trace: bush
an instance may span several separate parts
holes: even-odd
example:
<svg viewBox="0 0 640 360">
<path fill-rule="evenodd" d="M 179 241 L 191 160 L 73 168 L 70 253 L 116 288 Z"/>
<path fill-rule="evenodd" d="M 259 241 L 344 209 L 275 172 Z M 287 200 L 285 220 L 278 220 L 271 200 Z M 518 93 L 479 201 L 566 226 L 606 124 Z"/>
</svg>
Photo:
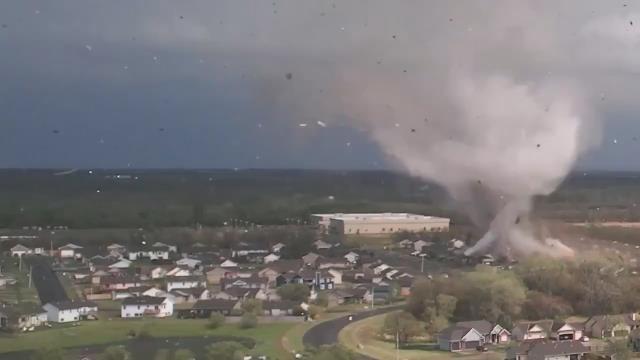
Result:
<svg viewBox="0 0 640 360">
<path fill-rule="evenodd" d="M 212 344 L 206 347 L 206 359 L 211 360 L 234 360 L 242 357 L 243 353 L 248 350 L 243 344 L 233 341 L 223 341 Z"/>
<path fill-rule="evenodd" d="M 255 328 L 257 326 L 258 320 L 256 316 L 252 314 L 248 313 L 247 313 L 242 316 L 240 323 L 240 328 L 243 329 Z"/>
<path fill-rule="evenodd" d="M 208 322 L 207 327 L 210 329 L 216 329 L 221 326 L 225 323 L 225 316 L 219 313 L 212 313 L 209 319 L 209 324 Z"/>
<path fill-rule="evenodd" d="M 323 313 L 324 311 L 325 310 L 321 307 L 314 305 L 310 305 L 309 307 L 308 314 L 311 319 L 317 319 L 319 315 Z"/>
</svg>

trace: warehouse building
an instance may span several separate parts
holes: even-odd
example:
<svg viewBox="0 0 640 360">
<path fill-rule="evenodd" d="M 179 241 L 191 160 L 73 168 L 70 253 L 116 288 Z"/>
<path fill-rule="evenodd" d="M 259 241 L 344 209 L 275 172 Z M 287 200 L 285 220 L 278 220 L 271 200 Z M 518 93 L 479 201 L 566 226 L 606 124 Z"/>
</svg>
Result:
<svg viewBox="0 0 640 360">
<path fill-rule="evenodd" d="M 436 217 L 405 213 L 354 213 L 348 214 L 336 213 L 334 214 L 313 214 L 310 219 L 319 226 L 329 232 L 343 234 L 369 234 L 374 235 L 385 234 L 403 231 L 411 231 L 416 232 L 425 231 L 432 232 L 449 231 L 450 219 L 446 218 Z"/>
</svg>

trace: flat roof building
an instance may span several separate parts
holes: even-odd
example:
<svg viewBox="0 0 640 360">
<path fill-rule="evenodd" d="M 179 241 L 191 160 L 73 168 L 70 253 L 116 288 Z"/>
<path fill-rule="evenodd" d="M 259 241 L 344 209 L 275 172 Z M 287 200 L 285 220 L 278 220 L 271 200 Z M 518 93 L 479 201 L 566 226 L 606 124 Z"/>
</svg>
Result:
<svg viewBox="0 0 640 360">
<path fill-rule="evenodd" d="M 445 218 L 406 213 L 337 213 L 333 214 L 311 214 L 311 220 L 330 232 L 344 234 L 371 234 L 375 235 L 406 231 L 420 232 L 421 231 L 436 232 L 449 230 L 450 223 L 450 219 Z"/>
</svg>

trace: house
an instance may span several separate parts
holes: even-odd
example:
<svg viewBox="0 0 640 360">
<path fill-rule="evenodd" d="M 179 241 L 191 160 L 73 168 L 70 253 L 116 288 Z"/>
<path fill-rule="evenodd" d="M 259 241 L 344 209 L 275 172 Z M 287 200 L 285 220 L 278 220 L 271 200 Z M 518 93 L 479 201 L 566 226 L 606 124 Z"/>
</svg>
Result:
<svg viewBox="0 0 640 360">
<path fill-rule="evenodd" d="M 51 322 L 64 323 L 95 318 L 98 308 L 96 304 L 90 301 L 64 301 L 60 302 L 53 302 L 45 304 L 43 307 L 47 314 L 47 321 Z"/>
<path fill-rule="evenodd" d="M 334 286 L 335 285 L 341 285 L 342 283 L 342 271 L 334 269 L 331 269 L 327 270 L 327 272 L 333 279 Z"/>
<path fill-rule="evenodd" d="M 541 320 L 543 321 L 531 322 L 518 322 L 511 332 L 513 340 L 520 341 L 540 339 L 545 339 L 549 337 L 551 333 L 551 329 L 553 322 L 552 320 Z"/>
<path fill-rule="evenodd" d="M 302 257 L 303 263 L 306 265 L 311 266 L 315 266 L 316 261 L 319 259 L 320 255 L 310 252 Z"/>
<path fill-rule="evenodd" d="M 27 255 L 32 253 L 32 250 L 20 244 L 17 244 L 10 249 L 11 256 L 14 257 L 22 257 L 23 255 Z"/>
<path fill-rule="evenodd" d="M 398 247 L 399 246 L 403 248 L 409 248 L 413 247 L 413 243 L 412 241 L 408 239 L 404 239 L 398 243 Z"/>
<path fill-rule="evenodd" d="M 161 297 L 165 297 L 167 296 L 167 292 L 164 291 L 155 287 L 150 287 L 150 288 L 144 291 L 140 294 L 140 296 L 144 296 Z"/>
<path fill-rule="evenodd" d="M 331 248 L 332 246 L 333 245 L 322 240 L 318 240 L 313 243 L 314 247 L 318 250 L 326 250 Z"/>
<path fill-rule="evenodd" d="M 271 251 L 275 253 L 279 253 L 286 245 L 280 242 L 271 247 Z"/>
<path fill-rule="evenodd" d="M 280 256 L 273 253 L 270 254 L 264 257 L 263 262 L 266 264 L 272 263 L 280 259 Z"/>
<path fill-rule="evenodd" d="M 149 277 L 152 279 L 159 279 L 164 278 L 167 274 L 167 269 L 166 269 L 163 267 L 159 266 L 154 268 L 149 272 Z"/>
<path fill-rule="evenodd" d="M 82 258 L 82 253 L 81 255 L 80 250 L 83 247 L 70 243 L 58 248 L 60 258 Z"/>
<path fill-rule="evenodd" d="M 351 264 L 356 264 L 360 256 L 356 253 L 352 251 L 343 256 L 346 261 Z"/>
<path fill-rule="evenodd" d="M 269 264 L 262 269 L 258 273 L 259 276 L 268 278 L 270 283 L 275 282 L 278 275 L 289 272 L 293 273 L 297 273 L 303 268 L 304 264 L 302 260 L 279 260 Z"/>
<path fill-rule="evenodd" d="M 220 264 L 220 267 L 225 268 L 237 268 L 239 264 L 229 259 L 228 259 L 226 260 Z"/>
<path fill-rule="evenodd" d="M 586 354 L 590 353 L 589 346 L 577 340 L 557 341 L 553 341 L 541 339 L 529 340 L 522 342 L 517 345 L 512 347 L 507 350 L 506 355 L 506 360 L 582 360 Z"/>
<path fill-rule="evenodd" d="M 281 301 L 263 301 L 262 304 L 263 314 L 266 316 L 289 316 L 294 315 L 294 312 L 299 308 L 301 304 L 300 302 L 280 300 Z"/>
<path fill-rule="evenodd" d="M 205 288 L 191 288 L 187 289 L 175 289 L 170 292 L 168 296 L 172 298 L 174 304 L 192 303 L 198 300 L 205 300 L 210 298 L 210 291 Z"/>
<path fill-rule="evenodd" d="M 253 274 L 252 276 L 246 278 L 242 277 L 230 278 L 225 278 L 221 279 L 220 286 L 223 291 L 228 287 L 235 287 L 251 289 L 253 288 L 262 289 L 266 289 L 268 284 L 268 278 L 265 277 L 261 277 L 257 274 Z"/>
<path fill-rule="evenodd" d="M 554 321 L 552 325 L 551 330 L 550 338 L 556 340 L 580 340 L 583 336 L 584 324 L 574 323 L 570 323 L 563 321 Z"/>
<path fill-rule="evenodd" d="M 363 299 L 362 300 L 362 295 L 357 295 L 358 291 L 354 289 L 335 289 L 328 292 L 327 291 L 328 307 L 332 307 L 340 305 L 347 303 L 361 303 Z M 361 293 L 364 294 L 364 292 Z"/>
<path fill-rule="evenodd" d="M 485 345 L 485 336 L 475 329 L 463 326 L 453 325 L 441 331 L 438 335 L 438 345 L 440 350 L 454 352 L 458 352 L 468 350 L 475 350 L 477 346 Z"/>
<path fill-rule="evenodd" d="M 205 283 L 204 279 L 200 276 L 185 276 L 169 277 L 169 276 L 165 278 L 166 284 L 166 288 L 168 292 L 172 291 L 174 289 L 183 289 L 204 287 Z"/>
<path fill-rule="evenodd" d="M 264 290 L 257 288 L 249 289 L 251 288 L 232 287 L 228 287 L 224 290 L 211 295 L 211 298 L 219 299 L 232 300 L 239 300 L 254 299 L 259 292 Z"/>
<path fill-rule="evenodd" d="M 152 248 L 166 248 L 169 252 L 173 252 L 173 253 L 177 252 L 177 246 L 175 245 L 170 245 L 160 242 L 155 242 L 152 246 Z"/>
<path fill-rule="evenodd" d="M 125 269 L 131 267 L 132 262 L 129 260 L 123 258 L 116 262 L 108 266 L 109 268 L 114 269 Z"/>
<path fill-rule="evenodd" d="M 173 302 L 164 297 L 139 296 L 141 297 L 133 297 L 127 298 L 122 301 L 121 312 L 121 318 L 134 318 L 146 316 L 157 317 L 159 318 L 171 316 L 173 315 Z"/>
<path fill-rule="evenodd" d="M 128 254 L 128 259 L 132 261 L 141 259 L 158 260 L 169 260 L 170 256 L 170 246 L 156 246 L 157 243 L 150 247 L 143 247 L 135 249 L 131 249 Z"/>
<path fill-rule="evenodd" d="M 340 269 L 350 268 L 353 266 L 347 262 L 345 258 L 341 257 L 333 258 L 320 257 L 316 262 L 316 267 L 319 269 L 327 269 L 331 268 Z"/>
<path fill-rule="evenodd" d="M 190 310 L 192 317 L 199 318 L 209 318 L 212 313 L 219 313 L 226 316 L 230 315 L 234 311 L 240 311 L 241 307 L 241 303 L 237 300 L 211 299 L 205 300 L 197 300 Z"/>
<path fill-rule="evenodd" d="M 24 330 L 44 325 L 47 321 L 47 314 L 42 307 L 31 303 L 23 303 L 12 306 L 4 304 L 0 305 L 0 330 L 7 331 L 11 331 Z"/>
<path fill-rule="evenodd" d="M 110 277 L 104 277 L 100 279 L 100 283 L 105 289 L 110 290 L 123 290 L 134 287 L 138 287 L 142 285 L 142 281 L 138 277 L 126 276 L 112 276 Z"/>
<path fill-rule="evenodd" d="M 511 333 L 500 325 L 498 324 L 492 324 L 491 322 L 484 320 L 480 320 L 476 321 L 472 321 L 460 322 L 456 323 L 456 326 L 463 327 L 472 328 L 476 330 L 484 336 L 484 344 L 497 344 L 508 343 L 511 337 Z"/>
<path fill-rule="evenodd" d="M 367 303 L 371 303 L 372 301 L 375 303 L 384 303 L 388 301 L 393 298 L 394 294 L 393 295 L 393 290 L 390 286 L 386 285 L 376 285 L 372 287 L 359 286 L 353 289 L 366 289 L 363 296 L 363 300 Z"/>
<path fill-rule="evenodd" d="M 122 253 L 126 252 L 126 247 L 116 243 L 110 244 L 112 245 L 107 246 L 107 250 L 110 252 L 114 251 L 122 254 Z"/>
<path fill-rule="evenodd" d="M 216 285 L 220 283 L 223 278 L 230 277 L 237 277 L 237 272 L 232 268 L 219 267 L 215 267 L 205 273 L 208 284 L 212 285 Z"/>
<path fill-rule="evenodd" d="M 316 271 L 312 270 L 303 270 L 298 273 L 303 283 L 318 290 L 330 290 L 334 288 L 335 284 L 333 276 L 329 272 L 325 270 L 320 270 Z"/>
<path fill-rule="evenodd" d="M 186 266 L 177 266 L 173 268 L 166 272 L 165 276 L 174 277 L 189 276 L 193 275 L 193 274 L 190 268 Z"/>
<path fill-rule="evenodd" d="M 631 331 L 639 327 L 640 323 L 638 317 L 635 313 L 630 314 L 610 315 L 599 315 L 590 317 L 584 324 L 584 333 L 590 337 L 599 338 L 621 337 L 629 335 Z"/>
<path fill-rule="evenodd" d="M 200 268 L 202 261 L 197 259 L 187 258 L 183 258 L 177 261 L 176 260 L 176 265 L 181 266 L 185 266 L 191 269 L 196 269 Z"/>
<path fill-rule="evenodd" d="M 231 255 L 232 258 L 243 258 L 249 261 L 256 261 L 260 262 L 264 257 L 266 255 L 269 253 L 269 249 L 267 249 L 260 247 L 253 247 L 248 245 L 237 249 L 232 250 Z"/>
</svg>

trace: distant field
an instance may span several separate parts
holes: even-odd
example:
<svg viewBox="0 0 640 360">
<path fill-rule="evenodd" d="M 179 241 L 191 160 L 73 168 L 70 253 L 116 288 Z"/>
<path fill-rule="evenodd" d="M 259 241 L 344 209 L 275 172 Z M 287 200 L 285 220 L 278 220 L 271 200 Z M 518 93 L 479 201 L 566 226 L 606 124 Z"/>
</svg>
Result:
<svg viewBox="0 0 640 360">
<path fill-rule="evenodd" d="M 599 227 L 614 227 L 629 228 L 636 228 L 640 229 L 640 222 L 628 222 L 612 221 L 607 222 L 598 222 L 594 223 L 590 222 L 572 223 L 570 224 L 572 225 L 584 227 L 594 226 Z"/>
</svg>

